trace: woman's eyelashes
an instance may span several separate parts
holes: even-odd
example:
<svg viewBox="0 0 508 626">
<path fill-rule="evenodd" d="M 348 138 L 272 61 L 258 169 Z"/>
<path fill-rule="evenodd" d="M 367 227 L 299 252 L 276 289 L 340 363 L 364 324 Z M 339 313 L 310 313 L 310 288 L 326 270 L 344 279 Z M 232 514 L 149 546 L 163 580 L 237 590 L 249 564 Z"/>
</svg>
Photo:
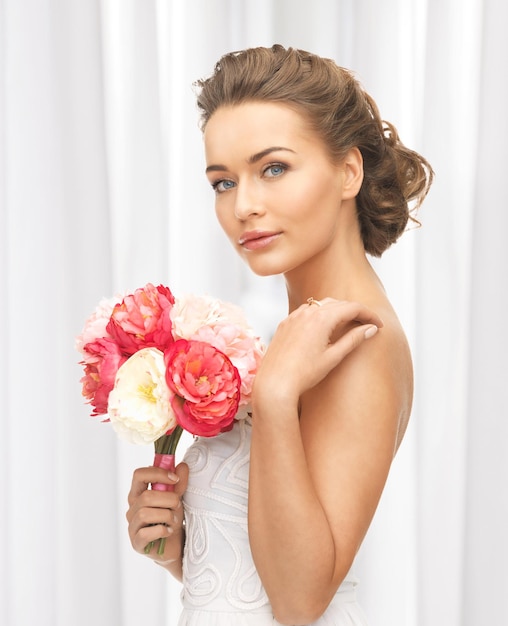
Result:
<svg viewBox="0 0 508 626">
<path fill-rule="evenodd" d="M 285 173 L 288 168 L 287 164 L 279 163 L 272 163 L 267 166 L 263 169 L 263 173 L 264 177 L 268 178 L 272 178 L 279 177 Z"/>
<path fill-rule="evenodd" d="M 287 171 L 289 166 L 287 164 L 276 162 L 264 166 L 260 172 L 261 178 L 271 179 L 280 177 Z M 237 183 L 230 179 L 223 178 L 212 182 L 211 185 L 214 191 L 219 194 L 236 187 Z"/>
<path fill-rule="evenodd" d="M 220 180 L 212 182 L 211 185 L 213 189 L 216 193 L 222 193 L 228 190 L 233 188 L 236 184 L 234 181 L 227 179 L 220 179 Z"/>
</svg>

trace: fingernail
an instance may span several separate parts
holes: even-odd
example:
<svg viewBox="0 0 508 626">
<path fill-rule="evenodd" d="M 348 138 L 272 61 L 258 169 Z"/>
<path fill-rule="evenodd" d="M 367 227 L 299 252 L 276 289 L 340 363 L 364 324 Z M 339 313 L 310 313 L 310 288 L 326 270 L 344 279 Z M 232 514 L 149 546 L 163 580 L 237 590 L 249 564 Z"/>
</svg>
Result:
<svg viewBox="0 0 508 626">
<path fill-rule="evenodd" d="M 378 327 L 374 325 L 372 325 L 367 328 L 364 334 L 364 337 L 367 339 L 373 336 L 377 333 L 378 329 Z"/>
<path fill-rule="evenodd" d="M 179 477 L 174 473 L 172 472 L 168 472 L 168 477 L 175 482 L 177 482 L 179 481 Z"/>
</svg>

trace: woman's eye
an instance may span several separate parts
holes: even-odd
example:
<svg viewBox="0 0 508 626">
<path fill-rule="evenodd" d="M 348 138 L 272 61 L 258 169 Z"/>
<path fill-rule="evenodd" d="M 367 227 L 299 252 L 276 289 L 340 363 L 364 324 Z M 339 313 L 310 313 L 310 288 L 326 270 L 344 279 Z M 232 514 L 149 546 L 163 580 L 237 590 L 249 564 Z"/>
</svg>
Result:
<svg viewBox="0 0 508 626">
<path fill-rule="evenodd" d="M 223 192 L 233 188 L 236 185 L 233 181 L 225 179 L 214 182 L 211 187 L 218 193 L 223 193 Z"/>
<path fill-rule="evenodd" d="M 288 166 L 278 163 L 270 165 L 269 165 L 263 172 L 265 176 L 270 178 L 274 177 L 278 177 L 282 175 L 286 170 Z"/>
</svg>

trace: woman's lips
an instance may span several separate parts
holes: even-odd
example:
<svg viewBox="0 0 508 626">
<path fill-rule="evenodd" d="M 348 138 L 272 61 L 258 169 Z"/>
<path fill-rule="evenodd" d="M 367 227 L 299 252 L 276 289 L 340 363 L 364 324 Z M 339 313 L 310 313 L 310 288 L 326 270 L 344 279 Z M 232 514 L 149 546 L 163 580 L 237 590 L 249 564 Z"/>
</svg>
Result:
<svg viewBox="0 0 508 626">
<path fill-rule="evenodd" d="M 278 232 L 272 232 L 254 231 L 245 233 L 241 236 L 238 242 L 240 246 L 247 250 L 257 250 L 265 247 L 269 245 L 282 234 Z"/>
</svg>

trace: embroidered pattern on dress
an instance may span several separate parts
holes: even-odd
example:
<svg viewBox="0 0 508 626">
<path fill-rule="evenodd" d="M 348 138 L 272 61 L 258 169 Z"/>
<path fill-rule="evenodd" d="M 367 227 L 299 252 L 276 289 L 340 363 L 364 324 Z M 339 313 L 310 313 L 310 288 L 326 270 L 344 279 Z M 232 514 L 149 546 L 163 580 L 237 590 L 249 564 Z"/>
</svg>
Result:
<svg viewBox="0 0 508 626">
<path fill-rule="evenodd" d="M 234 430 L 213 439 L 200 439 L 189 447 L 184 459 L 189 464 L 189 483 L 184 498 L 186 521 L 186 543 L 184 559 L 184 573 L 185 585 L 182 599 L 187 606 L 216 608 L 220 610 L 232 609 L 248 611 L 268 605 L 268 599 L 254 565 L 249 547 L 247 519 L 249 454 L 250 446 L 250 423 L 238 422 Z M 216 563 L 221 563 L 218 571 Z"/>
</svg>

